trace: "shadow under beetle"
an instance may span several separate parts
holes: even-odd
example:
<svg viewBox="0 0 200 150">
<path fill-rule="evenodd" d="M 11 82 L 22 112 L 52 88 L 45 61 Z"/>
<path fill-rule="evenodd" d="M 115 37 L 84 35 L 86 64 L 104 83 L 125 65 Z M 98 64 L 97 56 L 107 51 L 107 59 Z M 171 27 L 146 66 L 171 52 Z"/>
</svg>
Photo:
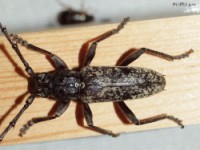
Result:
<svg viewBox="0 0 200 150">
<path fill-rule="evenodd" d="M 142 54 L 146 53 L 155 56 L 171 61 L 177 59 L 188 57 L 193 50 L 186 51 L 185 53 L 175 56 L 173 56 L 160 52 L 146 48 L 142 48 L 134 51 L 124 58 L 114 67 L 107 67 L 95 66 L 97 67 L 89 66 L 95 54 L 96 48 L 98 44 L 113 35 L 119 32 L 124 26 L 128 22 L 129 18 L 125 18 L 116 28 L 107 32 L 94 41 L 93 42 L 87 51 L 83 63 L 83 65 L 79 71 L 70 70 L 62 59 L 50 52 L 29 43 L 16 35 L 9 35 L 5 27 L 0 23 L 1 30 L 21 60 L 25 67 L 26 72 L 30 75 L 29 83 L 30 89 L 30 95 L 26 101 L 25 105 L 23 107 L 10 123 L 0 136 L 0 140 L 2 140 L 9 130 L 14 127 L 19 118 L 32 103 L 36 97 L 50 97 L 58 101 L 58 105 L 54 114 L 50 116 L 34 118 L 27 122 L 21 129 L 19 134 L 20 136 L 24 135 L 29 128 L 35 124 L 45 121 L 54 119 L 62 115 L 68 107 L 72 99 L 73 100 L 77 100 L 82 104 L 84 116 L 88 126 L 92 129 L 103 134 L 107 134 L 114 137 L 118 136 L 119 134 L 113 132 L 94 125 L 92 117 L 93 118 L 91 110 L 88 104 L 98 102 L 109 102 L 107 101 L 115 102 L 119 107 L 127 119 L 136 125 L 142 125 L 166 119 L 168 119 L 178 124 L 182 128 L 184 127 L 181 120 L 171 115 L 163 114 L 143 119 L 138 119 L 135 115 L 124 102 L 124 100 L 141 98 L 149 96 L 159 92 L 164 89 L 166 82 L 163 75 L 150 69 L 135 67 L 126 67 L 132 62 L 139 58 Z M 27 48 L 44 54 L 49 56 L 55 67 L 55 71 L 51 72 L 35 73 L 21 53 L 18 47 L 18 43 Z"/>
</svg>

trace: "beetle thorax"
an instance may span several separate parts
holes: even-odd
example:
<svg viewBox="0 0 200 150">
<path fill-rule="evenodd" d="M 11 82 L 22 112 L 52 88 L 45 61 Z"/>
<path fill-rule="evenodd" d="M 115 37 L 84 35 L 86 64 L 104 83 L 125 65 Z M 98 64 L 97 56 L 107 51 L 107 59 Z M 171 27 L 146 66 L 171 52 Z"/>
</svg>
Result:
<svg viewBox="0 0 200 150">
<path fill-rule="evenodd" d="M 52 75 L 51 84 L 51 92 L 52 96 L 59 100 L 65 101 L 70 100 L 76 100 L 79 96 L 79 94 L 81 86 L 79 75 L 79 73 L 77 72 L 66 70 L 64 71 L 56 72 L 56 73 Z"/>
</svg>

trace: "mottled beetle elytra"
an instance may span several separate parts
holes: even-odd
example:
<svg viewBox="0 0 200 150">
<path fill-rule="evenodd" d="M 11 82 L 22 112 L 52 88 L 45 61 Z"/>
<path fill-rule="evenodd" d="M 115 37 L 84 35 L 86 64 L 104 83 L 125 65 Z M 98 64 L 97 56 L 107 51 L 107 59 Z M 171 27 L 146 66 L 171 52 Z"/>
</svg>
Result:
<svg viewBox="0 0 200 150">
<path fill-rule="evenodd" d="M 45 117 L 33 118 L 26 123 L 21 129 L 19 135 L 23 136 L 31 126 L 40 122 L 54 119 L 62 115 L 68 107 L 71 101 L 74 100 L 81 103 L 85 119 L 88 126 L 92 129 L 100 133 L 109 135 L 115 137 L 119 135 L 119 134 L 94 125 L 92 112 L 89 106 L 89 103 L 102 102 L 115 102 L 129 121 L 136 125 L 142 125 L 158 121 L 165 119 L 169 119 L 177 124 L 182 128 L 184 127 L 181 120 L 173 116 L 165 114 L 158 115 L 143 119 L 138 119 L 125 103 L 125 100 L 147 97 L 162 91 L 165 87 L 166 81 L 163 75 L 153 70 L 144 68 L 134 67 L 128 67 L 128 65 L 140 57 L 142 54 L 147 53 L 160 58 L 165 59 L 170 61 L 187 57 L 194 51 L 192 50 L 187 51 L 184 53 L 179 55 L 173 56 L 160 52 L 146 48 L 142 48 L 132 52 L 124 58 L 113 67 L 89 66 L 94 57 L 96 49 L 98 44 L 121 30 L 129 20 L 129 18 L 125 18 L 116 28 L 107 32 L 94 41 L 93 42 L 87 51 L 82 64 L 79 70 L 70 70 L 62 59 L 56 55 L 46 50 L 29 43 L 16 35 L 8 33 L 6 28 L 0 23 L 1 30 L 24 65 L 26 72 L 30 75 L 29 84 L 30 88 L 29 91 L 30 95 L 27 99 L 26 102 L 19 112 L 13 119 L 0 136 L 0 140 L 2 140 L 9 130 L 13 127 L 24 112 L 32 103 L 36 97 L 50 97 L 57 101 L 58 105 L 54 114 Z M 25 59 L 18 48 L 18 43 L 28 49 L 39 52 L 49 57 L 54 64 L 56 70 L 52 72 L 35 73 L 34 71 Z"/>
</svg>

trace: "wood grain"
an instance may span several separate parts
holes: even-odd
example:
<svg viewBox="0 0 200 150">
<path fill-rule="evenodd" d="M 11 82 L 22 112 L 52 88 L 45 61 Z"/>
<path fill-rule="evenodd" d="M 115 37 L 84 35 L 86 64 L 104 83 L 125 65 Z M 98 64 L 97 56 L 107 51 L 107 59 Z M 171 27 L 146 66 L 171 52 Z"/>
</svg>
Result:
<svg viewBox="0 0 200 150">
<path fill-rule="evenodd" d="M 122 54 L 131 48 L 135 48 L 146 47 L 163 52 L 174 55 L 182 53 L 190 48 L 194 49 L 194 53 L 188 58 L 171 62 L 144 54 L 141 58 L 134 62 L 129 66 L 134 66 L 150 68 L 165 74 L 167 82 L 166 90 L 153 96 L 133 101 L 127 101 L 128 106 L 134 111 L 138 118 L 144 118 L 158 114 L 167 113 L 182 119 L 186 126 L 200 123 L 200 91 L 200 27 L 200 16 L 190 16 L 173 18 L 131 22 L 118 34 L 110 38 L 99 44 L 95 58 L 91 65 L 96 66 L 113 66 Z M 15 128 L 10 130 L 1 145 L 15 144 L 22 143 L 74 138 L 82 137 L 95 136 L 100 134 L 81 127 L 82 117 L 81 112 L 74 102 L 70 104 L 70 106 L 63 116 L 55 120 L 43 123 L 33 126 L 23 138 L 18 137 L 19 130 L 27 121 L 33 117 L 42 116 L 46 116 L 55 102 L 47 99 L 37 98 L 27 111 L 23 115 L 16 124 Z M 0 93 L 1 91 L 0 100 L 0 132 L 8 125 L 9 121 L 13 118 L 23 105 L 28 94 L 24 94 L 27 89 L 27 81 L 23 66 L 19 59 L 4 37 L 0 37 Z M 34 33 L 28 33 L 19 35 L 31 43 L 48 50 L 56 54 L 65 60 L 70 68 L 78 66 L 78 58 L 80 50 L 84 43 L 101 34 L 117 26 L 117 24 L 110 24 L 104 25 L 75 28 L 67 28 L 47 31 Z M 132 132 L 156 129 L 174 127 L 180 130 L 176 124 L 167 120 L 142 126 L 137 126 L 124 123 L 116 113 L 112 103 L 98 103 L 90 105 L 92 109 L 94 117 L 94 123 L 99 126 L 121 133 L 126 132 Z M 53 68 L 44 55 L 20 47 L 24 56 L 35 71 L 40 72 L 53 70 Z"/>
</svg>

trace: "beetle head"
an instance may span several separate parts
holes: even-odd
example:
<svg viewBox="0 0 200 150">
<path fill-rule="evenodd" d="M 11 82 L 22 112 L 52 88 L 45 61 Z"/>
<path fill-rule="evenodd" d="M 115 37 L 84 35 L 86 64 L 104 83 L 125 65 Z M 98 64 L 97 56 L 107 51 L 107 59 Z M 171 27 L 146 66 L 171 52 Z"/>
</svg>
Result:
<svg viewBox="0 0 200 150">
<path fill-rule="evenodd" d="M 40 74 L 36 74 L 33 78 L 32 76 L 29 80 L 29 91 L 32 93 L 36 94 L 38 96 L 43 97 L 47 97 L 49 96 L 51 92 L 49 91 L 51 91 L 50 88 L 51 88 L 50 81 L 51 77 L 50 74 L 46 73 L 38 73 Z"/>
</svg>

